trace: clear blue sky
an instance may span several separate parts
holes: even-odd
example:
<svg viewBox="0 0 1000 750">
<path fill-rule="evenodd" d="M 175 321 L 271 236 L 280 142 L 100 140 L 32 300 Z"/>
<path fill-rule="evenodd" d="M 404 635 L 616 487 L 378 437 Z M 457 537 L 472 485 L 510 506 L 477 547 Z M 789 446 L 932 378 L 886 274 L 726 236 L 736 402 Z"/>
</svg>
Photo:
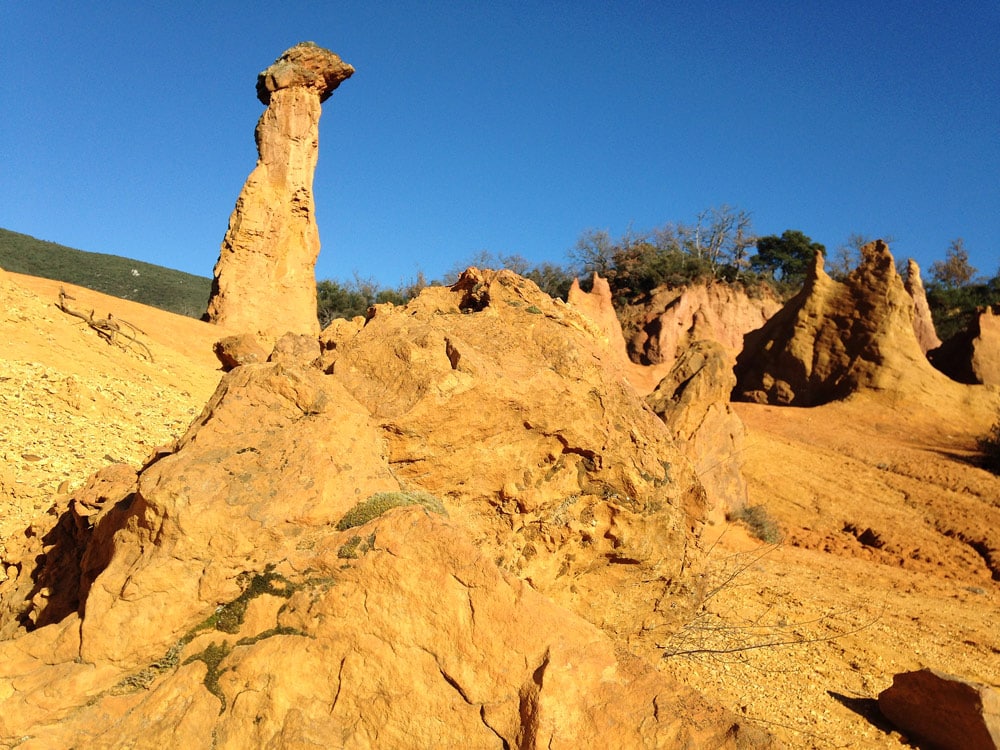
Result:
<svg viewBox="0 0 1000 750">
<path fill-rule="evenodd" d="M 561 263 L 584 229 L 646 230 L 724 203 L 751 211 L 759 235 L 797 228 L 833 250 L 852 233 L 894 237 L 893 252 L 927 266 L 961 235 L 979 272 L 992 277 L 1000 265 L 1000 4 L 997 0 L 618 2 L 176 2 L 4 0 L 0 5 L 0 88 L 0 227 L 92 251 L 120 254 L 210 277 L 236 196 L 257 159 L 252 131 L 263 108 L 255 96 L 256 74 L 294 43 L 309 39 L 336 52 L 358 70 L 324 105 L 315 193 L 322 245 L 317 277 L 349 279 L 355 273 L 392 286 L 422 271 L 434 279 L 481 250 Z"/>
</svg>

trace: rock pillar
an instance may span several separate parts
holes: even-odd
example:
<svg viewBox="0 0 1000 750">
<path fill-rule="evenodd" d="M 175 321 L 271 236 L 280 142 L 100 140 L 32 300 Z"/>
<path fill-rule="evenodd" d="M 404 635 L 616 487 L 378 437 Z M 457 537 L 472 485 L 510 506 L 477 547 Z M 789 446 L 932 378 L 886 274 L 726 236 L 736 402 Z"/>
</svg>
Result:
<svg viewBox="0 0 1000 750">
<path fill-rule="evenodd" d="M 247 179 L 233 211 L 214 272 L 213 286 L 207 313 L 209 320 L 236 331 L 251 332 L 271 341 L 286 332 L 317 334 L 315 264 L 321 246 L 314 212 L 313 179 L 318 156 L 318 125 L 322 104 L 339 84 L 354 74 L 354 68 L 329 51 L 307 41 L 288 50 L 257 77 L 257 96 L 267 107 L 257 124 L 255 136 L 259 155 L 257 165 Z"/>
<path fill-rule="evenodd" d="M 937 336 L 921 276 L 919 266 L 913 259 L 909 259 L 904 285 L 906 290 L 914 301 L 914 331 L 921 348 L 925 354 L 931 350 L 940 346 L 942 342 Z"/>
</svg>

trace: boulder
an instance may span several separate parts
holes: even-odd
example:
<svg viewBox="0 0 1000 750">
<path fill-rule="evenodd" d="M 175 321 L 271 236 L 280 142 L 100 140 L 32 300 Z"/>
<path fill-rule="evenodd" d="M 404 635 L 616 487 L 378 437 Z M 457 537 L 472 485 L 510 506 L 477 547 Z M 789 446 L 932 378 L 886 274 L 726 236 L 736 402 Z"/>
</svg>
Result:
<svg viewBox="0 0 1000 750">
<path fill-rule="evenodd" d="M 251 333 L 272 341 L 285 332 L 317 334 L 315 263 L 320 249 L 313 199 L 313 179 L 318 156 L 318 126 L 322 102 L 355 70 L 333 53 L 307 42 L 289 49 L 258 77 L 258 97 L 267 106 L 256 127 L 256 140 L 259 157 L 238 198 L 215 268 L 213 286 L 207 314 L 209 320 L 239 332 Z"/>
<path fill-rule="evenodd" d="M 980 384 L 1000 386 L 1000 304 L 977 309 L 968 325 L 928 354 L 929 359 L 936 368 L 958 382 L 969 384 Z"/>
<path fill-rule="evenodd" d="M 878 695 L 879 710 L 908 737 L 942 750 L 997 750 L 1000 746 L 1000 693 L 997 689 L 963 680 L 928 668 L 895 675 L 891 686 Z"/>
<path fill-rule="evenodd" d="M 818 252 L 802 290 L 761 328 L 746 335 L 744 349 L 737 359 L 734 398 L 761 403 L 800 406 L 813 406 L 844 398 L 860 391 L 880 392 L 895 398 L 941 398 L 955 385 L 930 365 L 914 333 L 914 302 L 904 288 L 887 245 L 880 240 L 863 246 L 861 264 L 841 283 L 830 278 L 823 269 L 823 256 Z"/>
<path fill-rule="evenodd" d="M 242 365 L 263 362 L 267 360 L 267 353 L 255 336 L 247 333 L 224 337 L 215 342 L 213 350 L 221 364 L 224 371 L 228 371 Z"/>
<path fill-rule="evenodd" d="M 941 341 L 937 335 L 921 277 L 919 265 L 912 259 L 908 259 L 906 275 L 904 286 L 907 292 L 913 300 L 914 312 L 913 324 L 918 343 L 925 354 L 941 345 Z"/>
</svg>

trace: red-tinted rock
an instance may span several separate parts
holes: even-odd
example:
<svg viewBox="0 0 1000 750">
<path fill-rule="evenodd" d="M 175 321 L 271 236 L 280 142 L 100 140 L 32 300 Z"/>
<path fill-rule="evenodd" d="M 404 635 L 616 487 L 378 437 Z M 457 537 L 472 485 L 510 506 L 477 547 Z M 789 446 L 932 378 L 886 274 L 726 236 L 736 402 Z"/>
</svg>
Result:
<svg viewBox="0 0 1000 750">
<path fill-rule="evenodd" d="M 1000 745 L 1000 693 L 994 688 L 965 681 L 959 678 L 929 669 L 897 674 L 893 677 L 893 684 L 879 695 L 878 704 L 881 712 L 909 737 L 942 750 L 996 750 Z"/>
</svg>

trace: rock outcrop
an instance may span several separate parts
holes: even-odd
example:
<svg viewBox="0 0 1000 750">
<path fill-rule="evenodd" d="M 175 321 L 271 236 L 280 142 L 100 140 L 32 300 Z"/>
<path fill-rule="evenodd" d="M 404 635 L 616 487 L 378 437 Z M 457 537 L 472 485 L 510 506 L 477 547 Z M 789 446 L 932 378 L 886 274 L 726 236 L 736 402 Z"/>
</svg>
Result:
<svg viewBox="0 0 1000 750">
<path fill-rule="evenodd" d="M 878 695 L 879 710 L 909 737 L 941 750 L 997 750 L 1000 746 L 1000 691 L 930 669 L 924 669 L 895 675 L 891 686 Z"/>
<path fill-rule="evenodd" d="M 913 300 L 914 310 L 914 330 L 918 343 L 925 354 L 941 345 L 941 341 L 937 335 L 921 277 L 919 265 L 912 259 L 908 259 L 906 275 L 904 287 Z"/>
<path fill-rule="evenodd" d="M 322 103 L 355 70 L 333 53 L 310 43 L 302 43 L 288 50 L 258 76 L 257 96 L 267 107 L 255 128 L 259 157 L 237 200 L 215 269 L 213 288 L 208 308 L 208 319 L 236 331 L 254 334 L 271 341 L 286 331 L 317 334 L 315 263 L 320 249 L 313 199 L 313 179 L 318 156 L 318 126 Z"/>
<path fill-rule="evenodd" d="M 973 315 L 968 325 L 928 354 L 930 361 L 939 370 L 960 383 L 1000 386 L 1000 304 L 978 309 Z"/>
<path fill-rule="evenodd" d="M 730 393 L 735 385 L 731 362 L 734 354 L 715 339 L 687 338 L 698 334 L 728 336 L 724 329 L 716 330 L 704 324 L 703 312 L 693 313 L 691 329 L 672 345 L 683 346 L 667 360 L 652 364 L 639 364 L 630 359 L 620 323 L 613 306 L 609 282 L 594 273 L 591 292 L 583 292 L 577 280 L 571 285 L 567 303 L 582 312 L 599 326 L 612 356 L 620 362 L 630 383 L 667 425 L 678 447 L 691 460 L 706 491 L 709 506 L 706 517 L 712 523 L 722 522 L 727 512 L 746 503 L 747 488 L 741 472 L 745 428 L 729 404 Z M 696 293 L 692 297 L 729 298 L 729 293 L 721 291 L 707 295 Z M 668 312 L 655 319 L 661 322 L 674 314 Z M 690 311 L 690 297 L 679 306 Z"/>
<path fill-rule="evenodd" d="M 570 306 L 578 310 L 597 325 L 613 357 L 620 363 L 630 383 L 640 395 L 646 396 L 654 390 L 661 379 L 669 372 L 672 362 L 663 362 L 653 365 L 636 363 L 630 358 L 620 321 L 613 305 L 610 284 L 607 280 L 594 273 L 590 292 L 582 291 L 578 279 L 574 279 L 567 296 L 567 301 Z"/>
<path fill-rule="evenodd" d="M 812 406 L 847 397 L 860 390 L 879 391 L 900 396 L 923 394 L 928 398 L 941 397 L 953 384 L 929 364 L 914 334 L 914 305 L 899 276 L 887 245 L 880 240 L 862 247 L 862 262 L 841 284 L 824 273 L 822 255 L 818 253 L 802 290 L 762 327 L 746 335 L 744 349 L 737 359 L 735 399 L 783 405 Z"/>
<path fill-rule="evenodd" d="M 267 363 L 239 365 L 224 376 L 213 398 L 172 450 L 152 456 L 143 469 L 104 472 L 37 526 L 4 561 L 12 575 L 0 588 L 0 744 L 23 741 L 26 748 L 79 744 L 111 748 L 140 733 L 147 746 L 211 747 L 441 744 L 466 747 L 607 746 L 768 747 L 730 716 L 680 689 L 622 648 L 639 629 L 676 627 L 692 603 L 705 492 L 663 425 L 633 392 L 589 321 L 512 273 L 469 270 L 453 288 L 430 288 L 405 307 L 376 306 L 365 324 L 331 326 L 321 337 L 283 336 Z"/>
<path fill-rule="evenodd" d="M 675 360 L 693 341 L 707 340 L 719 342 L 733 361 L 743 347 L 743 335 L 762 326 L 781 306 L 781 301 L 764 291 L 752 297 L 739 288 L 728 284 L 716 283 L 677 288 L 662 288 L 654 291 L 648 302 L 623 313 L 623 326 L 630 356 L 636 361 L 644 364 L 664 366 L 668 371 Z"/>
<path fill-rule="evenodd" d="M 746 427 L 729 404 L 729 396 L 737 383 L 730 364 L 730 356 L 719 342 L 707 340 L 699 340 L 692 343 L 675 361 L 670 371 L 647 398 L 647 402 L 669 427 L 679 448 L 692 462 L 709 498 L 708 520 L 721 524 L 728 512 L 748 504 L 748 488 L 742 473 L 743 455 L 746 439 Z"/>
</svg>

